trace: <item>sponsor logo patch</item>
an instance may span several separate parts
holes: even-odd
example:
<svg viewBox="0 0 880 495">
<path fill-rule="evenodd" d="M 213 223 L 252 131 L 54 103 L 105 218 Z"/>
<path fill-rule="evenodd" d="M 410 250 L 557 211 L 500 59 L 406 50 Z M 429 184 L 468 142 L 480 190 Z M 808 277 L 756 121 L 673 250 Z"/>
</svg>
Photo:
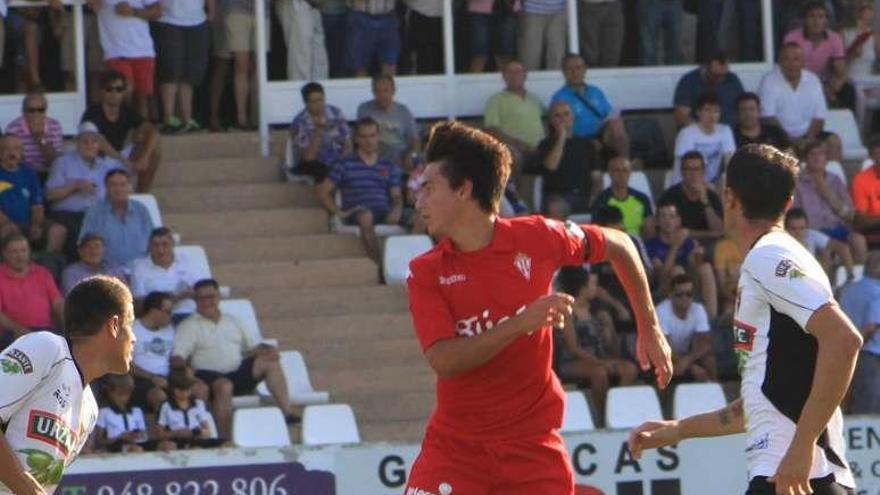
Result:
<svg viewBox="0 0 880 495">
<path fill-rule="evenodd" d="M 775 271 L 775 276 L 782 278 L 788 276 L 789 279 L 797 279 L 803 277 L 804 275 L 803 271 L 794 264 L 791 260 L 787 259 L 782 259 L 777 265 Z"/>
<path fill-rule="evenodd" d="M 457 283 L 461 283 L 466 281 L 466 276 L 463 274 L 454 274 L 444 277 L 443 275 L 439 276 L 439 285 L 452 285 Z"/>
<path fill-rule="evenodd" d="M 769 448 L 769 434 L 765 434 L 753 442 L 746 448 L 745 452 L 748 452 L 760 450 L 764 450 Z"/>
<path fill-rule="evenodd" d="M 43 442 L 55 448 L 67 457 L 75 445 L 77 438 L 76 433 L 59 417 L 46 411 L 36 410 L 31 410 L 29 414 L 27 430 L 27 437 L 33 439 Z"/>
<path fill-rule="evenodd" d="M 5 374 L 29 374 L 33 372 L 33 366 L 29 357 L 23 352 L 15 348 L 10 348 L 0 360 L 0 369 Z"/>
</svg>

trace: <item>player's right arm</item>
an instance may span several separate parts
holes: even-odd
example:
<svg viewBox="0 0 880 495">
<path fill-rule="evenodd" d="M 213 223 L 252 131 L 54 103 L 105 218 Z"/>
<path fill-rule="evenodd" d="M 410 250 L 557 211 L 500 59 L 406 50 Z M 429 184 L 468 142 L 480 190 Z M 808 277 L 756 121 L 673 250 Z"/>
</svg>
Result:
<svg viewBox="0 0 880 495">
<path fill-rule="evenodd" d="M 6 440 L 5 434 L 0 431 L 0 484 L 4 485 L 13 493 L 20 495 L 45 495 L 45 491 L 29 472 L 24 469 Z"/>
</svg>

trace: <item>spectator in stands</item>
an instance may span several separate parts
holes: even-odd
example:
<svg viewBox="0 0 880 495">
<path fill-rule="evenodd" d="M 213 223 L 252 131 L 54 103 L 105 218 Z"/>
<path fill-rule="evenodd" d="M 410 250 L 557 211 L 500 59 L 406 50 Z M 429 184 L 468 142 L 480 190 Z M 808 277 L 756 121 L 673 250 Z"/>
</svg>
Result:
<svg viewBox="0 0 880 495">
<path fill-rule="evenodd" d="M 760 98 L 756 93 L 744 92 L 737 99 L 737 123 L 733 130 L 735 143 L 737 148 L 748 144 L 767 144 L 782 150 L 787 150 L 791 148 L 791 143 L 786 133 L 779 126 L 761 121 L 761 109 Z"/>
<path fill-rule="evenodd" d="M 603 147 L 610 147 L 620 155 L 629 156 L 629 140 L 622 120 L 618 112 L 614 109 L 602 90 L 595 86 L 587 84 L 585 79 L 587 67 L 582 57 L 577 54 L 568 54 L 563 61 L 563 71 L 566 82 L 564 86 L 553 95 L 552 102 L 565 101 L 569 106 L 574 115 L 574 136 L 594 139 Z"/>
<path fill-rule="evenodd" d="M 699 240 L 714 240 L 723 235 L 723 208 L 720 198 L 706 178 L 704 156 L 697 151 L 691 151 L 683 155 L 681 160 L 682 180 L 679 184 L 673 186 L 665 192 L 661 198 L 659 203 L 667 203 L 675 205 L 677 213 L 681 216 L 682 224 L 685 228 L 690 229 L 692 236 Z"/>
<path fill-rule="evenodd" d="M 329 71 L 329 78 L 338 78 L 347 76 L 346 65 L 346 57 L 345 53 L 347 42 L 346 24 L 347 14 L 347 0 L 324 0 L 320 5 Z M 424 0 L 433 6 L 437 3 L 430 0 Z M 439 40 L 442 44 L 442 31 Z M 442 65 L 442 56 L 440 61 Z"/>
<path fill-rule="evenodd" d="M 115 169 L 107 173 L 104 179 L 106 198 L 96 203 L 86 212 L 79 236 L 79 243 L 89 234 L 97 234 L 103 239 L 106 250 L 106 261 L 112 266 L 126 266 L 135 259 L 146 255 L 149 237 L 155 226 L 148 210 L 141 202 L 130 200 L 130 177 L 128 172 L 122 169 Z"/>
<path fill-rule="evenodd" d="M 744 256 L 730 233 L 726 233 L 725 236 L 715 243 L 714 252 L 712 259 L 717 285 L 722 297 L 736 293 L 740 271 Z"/>
<path fill-rule="evenodd" d="M 145 296 L 151 292 L 157 291 L 166 292 L 173 296 L 175 304 L 173 312 L 176 322 L 192 313 L 196 309 L 193 300 L 193 287 L 199 276 L 195 271 L 187 257 L 174 252 L 175 243 L 172 231 L 166 227 L 158 227 L 151 232 L 149 238 L 149 256 L 132 261 L 131 274 L 131 290 L 138 308 Z"/>
<path fill-rule="evenodd" d="M 672 282 L 675 276 L 684 273 L 699 281 L 699 289 L 709 317 L 714 318 L 717 314 L 717 286 L 712 266 L 705 260 L 704 249 L 691 235 L 690 230 L 681 226 L 681 219 L 675 203 L 661 201 L 658 211 L 658 235 L 645 243 L 647 253 L 658 279 L 660 292 L 667 292 L 672 289 Z"/>
<path fill-rule="evenodd" d="M 873 73 L 873 67 L 876 61 L 875 38 L 874 33 L 875 11 L 873 6 L 869 3 L 863 3 L 858 7 L 855 26 L 844 30 L 843 37 L 846 48 L 847 72 L 849 80 L 855 82 L 871 77 Z M 862 89 L 863 97 L 877 93 L 876 87 Z"/>
<path fill-rule="evenodd" d="M 162 404 L 159 411 L 155 429 L 155 435 L 159 440 L 158 449 L 165 451 L 190 448 L 206 448 L 220 446 L 226 441 L 222 438 L 216 438 L 214 428 L 214 417 L 207 409 L 204 401 L 194 396 L 193 388 L 196 382 L 186 370 L 173 370 L 169 377 L 169 388 L 172 396 Z"/>
<path fill-rule="evenodd" d="M 331 215 L 337 215 L 345 222 L 359 227 L 361 239 L 369 258 L 381 265 L 381 250 L 375 230 L 375 224 L 396 225 L 400 223 L 403 205 L 401 177 L 400 169 L 390 162 L 381 158 L 379 154 L 379 127 L 375 120 L 368 117 L 358 121 L 356 125 L 356 152 L 341 161 L 333 168 L 327 179 L 318 186 L 318 195 L 323 205 Z M 335 203 L 334 193 L 337 188 L 341 191 L 342 203 L 341 207 Z"/>
<path fill-rule="evenodd" d="M 628 186 L 631 174 L 631 165 L 628 159 L 621 157 L 614 157 L 608 164 L 608 172 L 612 184 L 598 195 L 592 206 L 593 215 L 601 208 L 608 206 L 616 207 L 621 211 L 624 230 L 635 237 L 645 234 L 644 237 L 651 237 L 654 231 L 653 210 L 650 199 L 642 192 Z"/>
<path fill-rule="evenodd" d="M 673 173 L 673 185 L 682 180 L 682 158 L 687 152 L 696 151 L 702 155 L 704 167 L 705 180 L 710 183 L 715 183 L 721 179 L 725 166 L 736 149 L 733 133 L 729 126 L 719 123 L 720 113 L 720 103 L 717 96 L 713 93 L 705 93 L 699 97 L 695 105 L 697 120 L 681 129 L 677 135 L 674 152 L 675 158 Z"/>
<path fill-rule="evenodd" d="M 98 275 L 114 276 L 124 282 L 128 281 L 122 266 L 111 266 L 104 257 L 105 249 L 103 240 L 98 234 L 90 233 L 83 236 L 78 243 L 78 251 L 79 261 L 68 266 L 64 270 L 62 276 L 62 289 L 65 296 L 78 283 L 87 278 Z"/>
<path fill-rule="evenodd" d="M 302 87 L 301 92 L 305 108 L 293 119 L 290 130 L 290 137 L 296 158 L 295 173 L 312 176 L 319 182 L 323 180 L 335 164 L 344 156 L 350 153 L 352 148 L 351 131 L 341 110 L 334 106 L 326 104 L 324 89 L 319 83 L 311 82 Z"/>
<path fill-rule="evenodd" d="M 601 188 L 601 178 L 595 148 L 591 139 L 577 136 L 573 133 L 574 123 L 573 111 L 566 101 L 558 101 L 552 104 L 550 111 L 550 135 L 541 141 L 538 147 L 538 159 L 541 165 L 541 174 L 543 178 L 543 205 L 535 205 L 554 218 L 563 218 L 574 213 L 588 213 L 592 199 L 596 196 Z"/>
<path fill-rule="evenodd" d="M 866 238 L 852 228 L 855 212 L 851 198 L 842 179 L 826 170 L 828 160 L 825 144 L 820 141 L 814 141 L 806 144 L 802 157 L 806 164 L 803 172 L 798 175 L 794 198 L 794 206 L 804 210 L 811 226 L 836 240 L 849 244 L 855 263 L 863 265 L 867 252 Z"/>
<path fill-rule="evenodd" d="M 562 58 L 566 54 L 567 38 L 566 0 L 522 0 L 522 10 L 519 17 L 518 34 L 518 53 L 526 70 L 559 70 Z"/>
<path fill-rule="evenodd" d="M 367 101 L 360 104 L 357 110 L 357 119 L 369 117 L 376 121 L 380 130 L 380 155 L 385 159 L 390 161 L 407 172 L 411 172 L 418 154 L 420 143 L 419 131 L 415 119 L 407 106 L 394 100 L 396 88 L 393 76 L 385 74 L 379 74 L 373 78 L 372 83 L 373 100 Z"/>
<path fill-rule="evenodd" d="M 538 145 L 545 136 L 543 120 L 544 106 L 539 97 L 525 89 L 527 71 L 518 60 L 511 60 L 503 67 L 502 76 L 505 83 L 505 89 L 491 97 L 487 102 L 484 113 L 484 127 L 496 137 L 504 142 L 511 150 L 518 170 L 522 170 L 527 162 L 534 154 Z"/>
<path fill-rule="evenodd" d="M 503 68 L 506 63 L 514 57 L 516 48 L 516 15 L 520 8 L 520 0 L 468 0 L 467 9 L 467 15 L 470 34 L 470 72 L 479 73 L 485 70 L 490 53 L 494 56 L 495 68 Z"/>
<path fill-rule="evenodd" d="M 823 233 L 810 227 L 806 213 L 802 208 L 794 207 L 787 211 L 784 224 L 785 230 L 798 241 L 819 261 L 823 268 L 832 280 L 835 274 L 833 269 L 835 258 L 845 267 L 847 281 L 854 280 L 854 263 L 852 253 L 847 243 L 834 239 Z"/>
<path fill-rule="evenodd" d="M 818 1 L 808 2 L 803 11 L 803 26 L 789 32 L 784 39 L 784 43 L 794 43 L 801 47 L 804 55 L 806 68 L 818 76 L 823 83 L 827 101 L 832 106 L 854 109 L 855 105 L 855 93 L 853 85 L 848 80 L 845 51 L 842 36 L 829 28 L 828 15 L 824 2 Z"/>
<path fill-rule="evenodd" d="M 375 60 L 378 60 L 382 73 L 393 75 L 396 71 L 396 67 L 401 44 L 399 22 L 395 9 L 396 0 L 348 0 L 347 30 L 349 69 L 355 77 L 366 77 Z"/>
<path fill-rule="evenodd" d="M 662 28 L 663 34 L 662 43 L 664 54 L 662 65 L 677 65 L 682 63 L 684 59 L 681 47 L 681 28 L 683 16 L 682 0 L 638 0 L 637 5 L 641 64 L 647 66 L 658 65 L 660 58 L 660 44 L 659 32 Z"/>
<path fill-rule="evenodd" d="M 6 133 L 16 136 L 22 141 L 24 152 L 24 162 L 36 171 L 43 182 L 48 176 L 49 168 L 62 150 L 63 140 L 63 131 L 60 123 L 47 115 L 48 109 L 48 103 L 43 92 L 30 92 L 22 99 L 22 115 L 11 121 L 6 128 Z"/>
<path fill-rule="evenodd" d="M 868 257 L 865 267 L 865 273 L 862 279 L 844 288 L 840 299 L 841 307 L 864 337 L 864 344 L 857 363 L 851 387 L 849 409 L 848 414 L 880 414 L 880 352 L 880 334 L 877 330 L 880 325 L 880 252 L 874 251 Z"/>
<path fill-rule="evenodd" d="M 43 330 L 54 331 L 63 329 L 64 300 L 56 285 L 52 276 L 47 269 L 31 261 L 31 251 L 27 238 L 20 234 L 12 234 L 5 237 L 2 242 L 2 254 L 3 262 L 0 266 L 0 327 L 4 332 L 0 337 L 0 348 L 4 348 L 16 338 L 29 332 Z"/>
<path fill-rule="evenodd" d="M 587 64 L 594 67 L 616 67 L 621 61 L 621 55 L 626 34 L 625 27 L 623 2 L 619 0 L 581 0 L 579 11 L 579 25 L 581 45 L 581 51 Z"/>
<path fill-rule="evenodd" d="M 676 85 L 673 101 L 676 124 L 680 127 L 684 127 L 692 122 L 695 105 L 700 96 L 708 92 L 716 93 L 721 109 L 720 122 L 732 127 L 736 122 L 737 99 L 744 90 L 738 75 L 730 71 L 727 52 L 718 51 L 713 54 L 711 58 L 699 67 L 683 75 Z"/>
<path fill-rule="evenodd" d="M 880 249 L 880 136 L 872 136 L 868 143 L 869 156 L 871 161 L 870 166 L 865 167 L 854 177 L 851 191 L 853 204 L 855 209 L 855 227 L 863 234 L 870 249 Z"/>
<path fill-rule="evenodd" d="M 134 322 L 133 329 L 136 340 L 132 356 L 132 374 L 134 378 L 134 394 L 133 403 L 155 413 L 167 398 L 168 378 L 170 371 L 170 362 L 174 345 L 175 333 L 172 323 L 173 295 L 163 292 L 151 292 L 145 297 L 141 311 L 141 317 Z"/>
<path fill-rule="evenodd" d="M 127 374 L 107 375 L 104 381 L 107 404 L 99 410 L 95 431 L 96 449 L 111 452 L 135 453 L 154 449 L 156 441 L 150 441 L 145 417 L 142 409 L 132 403 L 132 394 L 134 390 L 134 382 L 131 375 Z"/>
<path fill-rule="evenodd" d="M 709 319 L 707 312 L 703 305 L 694 301 L 694 283 L 689 276 L 682 274 L 673 278 L 669 298 L 657 305 L 657 317 L 670 345 L 673 356 L 673 376 L 680 379 L 691 379 L 698 382 L 715 381 L 717 377 L 715 358 L 712 348 Z"/>
<path fill-rule="evenodd" d="M 255 59 L 256 45 L 255 0 L 229 0 L 226 6 L 223 29 L 225 39 L 215 51 L 219 55 L 225 55 L 224 48 L 228 50 L 233 61 L 233 86 L 236 114 L 236 123 L 233 127 L 239 130 L 256 130 L 257 100 L 256 65 Z M 268 25 L 268 1 L 264 1 L 264 12 L 266 12 L 266 25 Z"/>
<path fill-rule="evenodd" d="M 842 146 L 839 138 L 832 133 L 823 130 L 828 111 L 827 104 L 821 83 L 816 75 L 804 68 L 804 53 L 799 44 L 787 42 L 780 51 L 778 66 L 764 76 L 760 85 L 761 114 L 767 123 L 779 126 L 785 131 L 796 150 L 800 152 L 808 141 L 819 139 L 829 142 L 829 156 L 835 160 L 841 160 Z"/>
<path fill-rule="evenodd" d="M 232 397 L 253 392 L 259 382 L 264 380 L 277 405 L 284 412 L 289 423 L 299 422 L 299 418 L 293 412 L 288 395 L 287 381 L 279 362 L 278 349 L 256 341 L 254 329 L 249 329 L 237 318 L 221 311 L 219 305 L 220 296 L 217 282 L 210 279 L 198 281 L 195 288 L 198 311 L 181 323 L 176 334 L 172 359 L 172 370 L 182 369 L 188 363 L 196 370 L 195 375 L 210 387 L 213 407 L 221 437 L 228 438 L 231 430 Z"/>
<path fill-rule="evenodd" d="M 137 192 L 147 192 L 150 188 L 154 177 L 160 163 L 159 131 L 149 122 L 130 109 L 123 101 L 123 94 L 127 85 L 125 76 L 119 72 L 109 70 L 101 79 L 103 91 L 101 103 L 87 108 L 82 117 L 81 122 L 89 121 L 96 125 L 102 137 L 101 153 L 123 162 L 132 173 L 137 175 Z"/>
<path fill-rule="evenodd" d="M 208 87 L 209 128 L 210 132 L 220 132 L 225 130 L 221 121 L 221 104 L 225 91 L 230 62 L 233 57 L 229 44 L 229 40 L 226 30 L 228 14 L 230 10 L 229 2 L 223 0 L 219 2 L 215 0 L 214 17 L 211 21 L 211 57 L 210 70 L 207 83 Z"/>
<path fill-rule="evenodd" d="M 320 2 L 305 0 L 279 0 L 274 2 L 276 14 L 282 28 L 287 52 L 287 80 L 303 81 L 320 80 L 328 79 L 329 74 L 329 66 L 324 28 L 321 15 L 321 6 Z"/>
<path fill-rule="evenodd" d="M 408 34 L 406 44 L 415 56 L 415 70 L 417 74 L 440 74 L 444 72 L 443 19 L 443 4 L 432 0 L 405 0 L 409 9 L 408 18 Z"/>
<path fill-rule="evenodd" d="M 148 100 L 154 91 L 155 57 L 154 43 L 150 31 L 149 22 L 158 20 L 162 15 L 162 7 L 159 0 L 87 0 L 98 19 L 100 39 L 103 52 L 105 65 L 110 69 L 123 75 L 127 84 L 122 89 L 130 88 L 134 107 L 141 118 L 145 120 L 149 118 Z M 90 117 L 86 120 L 96 121 Z"/>
<path fill-rule="evenodd" d="M 158 73 L 165 132 L 190 132 L 200 130 L 201 126 L 193 117 L 193 88 L 201 84 L 207 69 L 211 35 L 209 22 L 214 16 L 215 0 L 161 0 L 163 15 L 156 24 L 156 42 L 158 57 Z"/>
</svg>

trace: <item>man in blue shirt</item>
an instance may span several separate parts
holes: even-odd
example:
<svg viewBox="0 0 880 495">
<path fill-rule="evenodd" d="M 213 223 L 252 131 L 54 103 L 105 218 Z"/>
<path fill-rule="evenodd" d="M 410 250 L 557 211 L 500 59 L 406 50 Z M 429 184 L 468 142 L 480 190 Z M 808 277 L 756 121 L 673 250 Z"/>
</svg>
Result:
<svg viewBox="0 0 880 495">
<path fill-rule="evenodd" d="M 720 122 L 732 127 L 737 124 L 737 99 L 744 90 L 742 83 L 736 74 L 729 71 L 728 56 L 724 51 L 717 51 L 705 64 L 684 74 L 676 85 L 673 104 L 675 120 L 678 127 L 683 127 L 691 123 L 695 104 L 702 94 L 709 92 L 715 93 L 720 101 L 721 109 L 721 115 Z"/>
<path fill-rule="evenodd" d="M 563 60 L 563 73 L 566 84 L 553 95 L 552 102 L 565 101 L 573 111 L 575 120 L 574 125 L 574 136 L 595 139 L 599 147 L 611 147 L 617 154 L 625 157 L 629 157 L 629 140 L 622 120 L 600 88 L 587 84 L 585 80 L 587 67 L 583 58 L 578 54 L 567 54 Z"/>
<path fill-rule="evenodd" d="M 865 267 L 865 276 L 860 280 L 846 286 L 843 290 L 840 300 L 841 307 L 864 337 L 864 344 L 858 360 L 851 387 L 849 410 L 849 414 L 880 414 L 880 332 L 877 331 L 880 326 L 880 252 L 874 251 L 869 254 Z"/>
</svg>

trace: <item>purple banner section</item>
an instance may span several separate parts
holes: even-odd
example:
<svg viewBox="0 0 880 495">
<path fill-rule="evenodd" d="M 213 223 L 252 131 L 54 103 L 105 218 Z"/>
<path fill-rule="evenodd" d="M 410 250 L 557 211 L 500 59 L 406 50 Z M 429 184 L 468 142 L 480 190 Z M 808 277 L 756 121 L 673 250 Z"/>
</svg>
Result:
<svg viewBox="0 0 880 495">
<path fill-rule="evenodd" d="M 308 471 L 301 463 L 277 463 L 275 464 L 240 465 L 103 473 L 78 474 L 65 476 L 56 491 L 55 495 L 291 495 L 298 494 L 321 495 L 335 495 L 335 475 L 326 471 Z"/>
</svg>

